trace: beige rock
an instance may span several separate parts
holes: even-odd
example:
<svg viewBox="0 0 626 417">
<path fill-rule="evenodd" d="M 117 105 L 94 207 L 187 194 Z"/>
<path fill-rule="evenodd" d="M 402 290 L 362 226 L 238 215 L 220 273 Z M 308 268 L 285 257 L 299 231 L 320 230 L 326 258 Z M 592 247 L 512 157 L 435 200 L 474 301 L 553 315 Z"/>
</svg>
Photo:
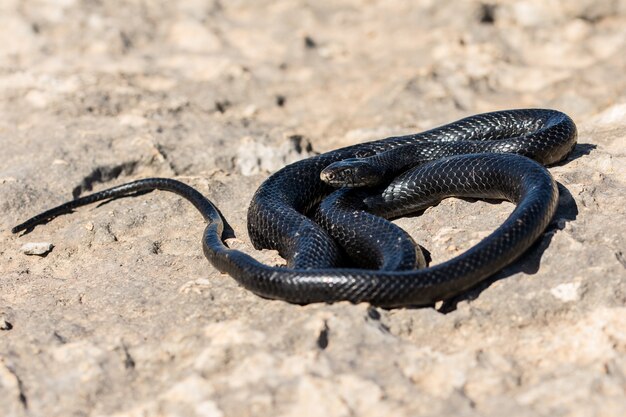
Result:
<svg viewBox="0 0 626 417">
<path fill-rule="evenodd" d="M 47 254 L 53 249 L 54 245 L 48 242 L 30 242 L 22 245 L 21 250 L 23 254 L 30 255 L 37 255 L 42 256 Z"/>
<path fill-rule="evenodd" d="M 47 416 L 368 416 L 613 417 L 626 415 L 626 239 L 626 73 L 626 12 L 623 1 L 562 0 L 377 2 L 358 0 L 340 2 L 164 1 L 1 0 L 0 11 L 0 417 Z M 478 112 L 521 107 L 555 107 L 571 115 L 579 127 L 579 145 L 565 163 L 549 168 L 561 190 L 558 211 L 543 240 L 489 283 L 431 308 L 384 309 L 346 303 L 299 306 L 255 296 L 206 262 L 200 244 L 204 223 L 191 205 L 174 195 L 159 191 L 80 208 L 19 237 L 9 229 L 30 216 L 86 192 L 149 176 L 167 176 L 191 184 L 216 203 L 234 231 L 227 244 L 269 264 L 284 264 L 275 251 L 255 251 L 246 232 L 246 211 L 254 191 L 269 174 L 300 158 L 359 142 L 425 130 Z M 394 220 L 431 254 L 432 264 L 442 263 L 481 240 L 513 211 L 512 204 L 448 199 L 416 216 Z M 28 242 L 55 242 L 54 253 L 40 258 L 26 256 L 20 247 Z"/>
</svg>

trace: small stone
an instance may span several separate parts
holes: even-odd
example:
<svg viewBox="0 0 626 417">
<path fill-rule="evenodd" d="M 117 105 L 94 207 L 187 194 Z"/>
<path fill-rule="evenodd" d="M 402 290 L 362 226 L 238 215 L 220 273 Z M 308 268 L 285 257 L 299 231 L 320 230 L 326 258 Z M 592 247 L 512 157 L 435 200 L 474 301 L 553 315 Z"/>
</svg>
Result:
<svg viewBox="0 0 626 417">
<path fill-rule="evenodd" d="M 257 114 L 258 112 L 258 108 L 254 105 L 253 104 L 246 106 L 243 110 L 242 115 L 245 117 L 251 117 Z"/>
<path fill-rule="evenodd" d="M 119 123 L 124 126 L 135 127 L 135 128 L 144 126 L 147 122 L 147 119 L 141 116 L 132 114 L 123 114 L 118 117 Z"/>
<path fill-rule="evenodd" d="M 42 256 L 47 254 L 53 249 L 54 245 L 48 242 L 31 242 L 24 244 L 21 248 L 22 252 L 27 255 L 35 255 Z"/>
<path fill-rule="evenodd" d="M 580 283 L 574 282 L 572 283 L 566 283 L 558 285 L 554 287 L 550 290 L 551 294 L 556 298 L 564 302 L 577 301 L 580 297 L 578 290 L 580 286 Z"/>
<path fill-rule="evenodd" d="M 13 326 L 10 322 L 5 319 L 1 317 L 0 318 L 0 331 L 7 331 L 12 329 L 13 327 Z"/>
<path fill-rule="evenodd" d="M 26 94 L 25 98 L 27 102 L 37 109 L 42 109 L 49 105 L 50 99 L 49 94 L 41 91 L 33 90 Z"/>
</svg>

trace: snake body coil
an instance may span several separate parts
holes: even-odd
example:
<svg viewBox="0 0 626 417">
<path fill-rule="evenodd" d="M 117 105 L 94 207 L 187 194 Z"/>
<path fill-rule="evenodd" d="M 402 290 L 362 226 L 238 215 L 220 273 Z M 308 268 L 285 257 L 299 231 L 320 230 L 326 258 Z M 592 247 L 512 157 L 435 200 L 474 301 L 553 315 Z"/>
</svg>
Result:
<svg viewBox="0 0 626 417">
<path fill-rule="evenodd" d="M 208 223 L 202 239 L 205 256 L 218 269 L 233 276 L 242 286 L 264 297 L 302 303 L 348 300 L 354 302 L 366 301 L 383 306 L 424 305 L 456 295 L 496 272 L 517 258 L 544 232 L 556 209 L 558 193 L 554 180 L 542 164 L 554 164 L 564 159 L 576 144 L 576 127 L 569 117 L 557 111 L 536 109 L 503 111 L 472 116 L 419 134 L 390 138 L 343 148 L 288 165 L 268 178 L 254 195 L 248 213 L 248 228 L 254 247 L 276 249 L 289 262 L 286 268 L 264 265 L 240 251 L 230 249 L 222 243 L 223 221 L 216 207 L 196 190 L 175 180 L 156 178 L 135 181 L 74 200 L 40 214 L 14 228 L 14 233 L 27 229 L 74 208 L 100 200 L 127 195 L 140 191 L 159 189 L 177 193 L 193 203 Z M 472 248 L 451 260 L 428 268 L 414 269 L 425 265 L 420 253 L 414 251 L 411 240 L 378 216 L 393 217 L 423 209 L 449 196 L 503 198 L 516 203 L 516 208 L 502 225 Z M 343 188 L 336 191 L 330 184 L 339 176 L 345 185 L 372 185 L 346 182 L 363 162 L 371 163 L 383 178 L 396 176 L 389 185 L 355 190 Z M 378 243 L 364 242 L 363 224 L 386 246 L 372 266 L 380 269 L 338 268 L 345 254 L 336 241 L 358 262 L 379 249 Z M 318 223 L 305 215 L 315 216 Z"/>
</svg>

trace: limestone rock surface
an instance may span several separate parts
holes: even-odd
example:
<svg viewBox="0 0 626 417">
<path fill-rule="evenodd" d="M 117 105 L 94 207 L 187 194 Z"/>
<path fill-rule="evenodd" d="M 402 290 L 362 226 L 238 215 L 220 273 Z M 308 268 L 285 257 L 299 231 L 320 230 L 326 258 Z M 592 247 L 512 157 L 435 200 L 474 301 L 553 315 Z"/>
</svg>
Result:
<svg viewBox="0 0 626 417">
<path fill-rule="evenodd" d="M 624 1 L 436 1 L 392 2 L 353 0 L 329 1 L 151 1 L 1 0 L 0 13 L 0 417 L 105 416 L 126 417 L 187 416 L 502 416 L 617 417 L 626 416 L 626 7 Z M 567 162 L 550 169 L 560 186 L 559 210 L 545 237 L 522 258 L 477 289 L 433 308 L 387 310 L 346 303 L 300 306 L 258 298 L 206 263 L 201 248 L 202 219 L 188 203 L 162 191 L 81 208 L 19 237 L 9 229 L 31 215 L 78 195 L 147 176 L 174 177 L 199 189 L 218 205 L 238 236 L 230 244 L 272 264 L 280 261 L 274 252 L 253 250 L 245 228 L 246 208 L 256 188 L 271 172 L 298 158 L 371 139 L 420 131 L 479 112 L 522 107 L 553 107 L 572 115 L 579 128 L 579 144 Z M 446 261 L 474 244 L 505 220 L 513 205 L 450 199 L 416 217 L 397 220 L 431 255 L 433 264 Z M 21 249 L 26 242 L 52 242 L 55 248 L 44 256 L 26 256 Z"/>
</svg>

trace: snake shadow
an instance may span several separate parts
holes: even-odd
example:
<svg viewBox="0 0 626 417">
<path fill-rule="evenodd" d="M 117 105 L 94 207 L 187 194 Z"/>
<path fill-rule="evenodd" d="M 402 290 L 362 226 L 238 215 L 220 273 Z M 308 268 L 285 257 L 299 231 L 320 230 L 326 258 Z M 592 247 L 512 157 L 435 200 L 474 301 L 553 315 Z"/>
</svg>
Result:
<svg viewBox="0 0 626 417">
<path fill-rule="evenodd" d="M 589 154 L 598 147 L 594 144 L 584 143 L 578 143 L 570 153 L 567 158 L 551 166 L 562 166 L 567 164 L 572 161 L 577 159 L 583 156 L 589 155 Z"/>
<path fill-rule="evenodd" d="M 76 211 L 76 207 L 71 209 L 67 209 L 63 211 L 60 211 L 52 217 L 39 221 L 34 225 L 27 228 L 22 231 L 19 236 L 24 236 L 30 234 L 36 227 L 45 225 L 51 222 L 55 219 L 59 217 L 67 215 L 72 214 Z M 150 193 L 155 190 L 143 190 L 123 195 L 112 197 L 99 202 L 95 207 L 98 208 L 106 205 L 118 199 L 132 197 L 130 198 L 136 197 Z"/>
<path fill-rule="evenodd" d="M 565 227 L 567 222 L 575 220 L 578 214 L 578 207 L 572 195 L 566 187 L 557 182 L 559 193 L 559 199 L 556 213 L 542 237 L 534 244 L 519 258 L 511 264 L 458 296 L 445 300 L 438 310 L 441 313 L 445 314 L 455 311 L 459 302 L 473 300 L 479 297 L 482 292 L 488 288 L 495 282 L 504 279 L 521 272 L 530 275 L 536 274 L 539 270 L 543 254 L 548 247 L 554 235 Z M 578 143 L 566 159 L 552 166 L 562 166 L 580 157 L 588 155 L 598 146 L 594 144 Z"/>
<path fill-rule="evenodd" d="M 565 227 L 568 222 L 575 220 L 578 214 L 578 207 L 573 197 L 567 188 L 560 183 L 557 182 L 559 193 L 559 198 L 556 212 L 551 222 L 541 238 L 535 243 L 519 258 L 511 264 L 458 296 L 445 300 L 438 310 L 441 313 L 445 314 L 455 311 L 459 302 L 474 300 L 479 297 L 481 293 L 497 281 L 504 279 L 521 272 L 530 275 L 534 275 L 539 271 L 542 257 L 545 251 L 549 246 L 554 235 Z"/>
<path fill-rule="evenodd" d="M 98 208 L 105 206 L 119 199 L 130 198 L 136 198 L 151 193 L 156 190 L 143 190 L 141 191 L 133 192 L 128 194 L 111 197 L 100 202 L 94 207 Z M 58 217 L 74 213 L 77 209 L 67 209 L 66 211 L 60 212 L 53 217 L 43 220 L 32 226 L 27 228 L 21 232 L 20 236 L 24 236 L 29 234 L 33 231 L 35 227 L 46 225 Z M 224 227 L 222 237 L 224 239 L 234 238 L 235 234 L 234 230 L 220 210 L 216 207 L 219 214 L 222 218 Z"/>
</svg>

